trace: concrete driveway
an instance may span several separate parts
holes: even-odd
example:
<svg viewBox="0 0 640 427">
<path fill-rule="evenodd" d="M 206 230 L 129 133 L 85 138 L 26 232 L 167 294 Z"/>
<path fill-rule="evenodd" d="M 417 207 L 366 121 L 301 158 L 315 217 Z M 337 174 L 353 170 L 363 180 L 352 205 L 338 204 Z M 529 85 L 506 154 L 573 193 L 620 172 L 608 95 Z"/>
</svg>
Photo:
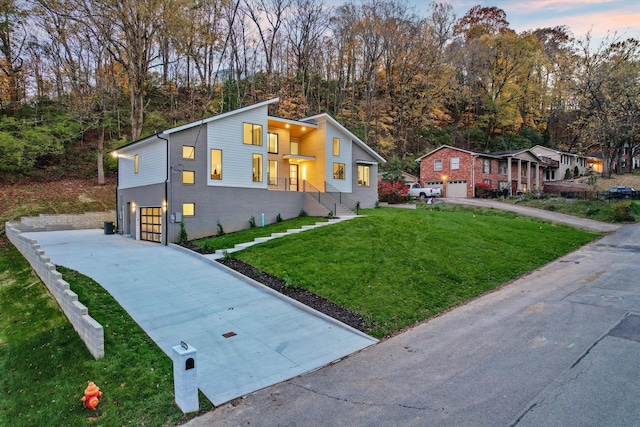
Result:
<svg viewBox="0 0 640 427">
<path fill-rule="evenodd" d="M 237 406 L 226 405 L 190 422 L 188 426 L 280 425 L 293 426 L 381 426 L 640 426 L 640 239 L 640 225 L 628 225 L 607 236 L 557 260 L 493 292 L 356 354 L 339 363 L 260 391 L 244 398 Z"/>
<path fill-rule="evenodd" d="M 288 299 L 251 280 L 237 275 L 222 265 L 168 246 L 134 240 L 118 235 L 104 235 L 103 230 L 77 230 L 69 231 L 28 232 L 23 234 L 37 241 L 52 262 L 78 271 L 94 279 L 108 291 L 167 355 L 171 356 L 173 347 L 184 341 L 197 349 L 198 388 L 216 405 L 279 382 L 316 369 L 375 343 L 375 339 Z M 108 358 L 110 348 L 104 348 Z"/>
</svg>

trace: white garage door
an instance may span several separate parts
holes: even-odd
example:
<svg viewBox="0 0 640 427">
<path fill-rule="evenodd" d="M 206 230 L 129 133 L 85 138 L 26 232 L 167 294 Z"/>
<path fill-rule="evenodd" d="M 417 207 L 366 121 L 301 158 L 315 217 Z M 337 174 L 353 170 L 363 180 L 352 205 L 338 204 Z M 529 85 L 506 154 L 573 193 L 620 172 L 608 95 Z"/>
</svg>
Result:
<svg viewBox="0 0 640 427">
<path fill-rule="evenodd" d="M 446 192 L 445 197 L 452 198 L 458 198 L 467 197 L 467 180 L 461 180 L 459 181 L 450 181 L 446 183 Z"/>
</svg>

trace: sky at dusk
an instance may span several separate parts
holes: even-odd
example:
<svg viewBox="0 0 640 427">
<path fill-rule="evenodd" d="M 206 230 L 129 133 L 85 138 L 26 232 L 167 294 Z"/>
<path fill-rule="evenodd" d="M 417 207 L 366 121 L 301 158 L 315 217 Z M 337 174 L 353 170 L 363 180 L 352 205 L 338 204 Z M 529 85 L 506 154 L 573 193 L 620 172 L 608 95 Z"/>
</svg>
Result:
<svg viewBox="0 0 640 427">
<path fill-rule="evenodd" d="M 594 41 L 601 41 L 606 36 L 608 31 L 615 32 L 623 39 L 632 37 L 640 40 L 640 0 L 494 0 L 490 1 L 474 0 L 448 0 L 453 6 L 458 18 L 462 17 L 469 9 L 478 4 L 485 7 L 495 6 L 505 11 L 512 29 L 518 32 L 540 28 L 564 25 L 568 27 L 576 38 L 583 38 L 590 30 Z M 428 6 L 431 0 L 406 0 L 408 5 L 414 7 L 419 16 L 423 17 L 428 14 Z M 339 0 L 328 0 L 327 4 L 334 6 L 346 3 Z"/>
</svg>

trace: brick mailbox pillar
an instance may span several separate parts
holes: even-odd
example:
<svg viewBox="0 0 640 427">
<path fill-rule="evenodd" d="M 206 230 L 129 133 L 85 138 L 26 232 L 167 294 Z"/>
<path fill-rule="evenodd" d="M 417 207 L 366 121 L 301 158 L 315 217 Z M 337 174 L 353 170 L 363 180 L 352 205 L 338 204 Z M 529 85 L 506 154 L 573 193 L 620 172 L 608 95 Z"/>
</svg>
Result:
<svg viewBox="0 0 640 427">
<path fill-rule="evenodd" d="M 181 341 L 181 345 L 173 346 L 174 385 L 175 399 L 176 403 L 184 413 L 199 411 L 197 375 L 196 349 Z"/>
</svg>

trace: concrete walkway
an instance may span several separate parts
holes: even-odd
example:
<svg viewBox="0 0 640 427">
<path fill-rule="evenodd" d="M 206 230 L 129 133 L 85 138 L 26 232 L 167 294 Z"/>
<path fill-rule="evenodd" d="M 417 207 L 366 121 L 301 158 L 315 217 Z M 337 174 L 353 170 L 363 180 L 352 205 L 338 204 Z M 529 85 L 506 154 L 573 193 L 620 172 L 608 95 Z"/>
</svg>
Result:
<svg viewBox="0 0 640 427">
<path fill-rule="evenodd" d="M 167 355 L 171 355 L 172 347 L 184 341 L 197 349 L 198 387 L 216 405 L 321 367 L 374 344 L 376 340 L 281 295 L 216 263 L 199 256 L 179 250 L 174 247 L 139 241 L 118 235 L 104 235 L 102 229 L 24 233 L 29 237 L 36 239 L 52 262 L 78 271 L 100 283 L 147 333 Z M 222 335 L 228 333 L 236 334 L 227 339 Z"/>
</svg>

